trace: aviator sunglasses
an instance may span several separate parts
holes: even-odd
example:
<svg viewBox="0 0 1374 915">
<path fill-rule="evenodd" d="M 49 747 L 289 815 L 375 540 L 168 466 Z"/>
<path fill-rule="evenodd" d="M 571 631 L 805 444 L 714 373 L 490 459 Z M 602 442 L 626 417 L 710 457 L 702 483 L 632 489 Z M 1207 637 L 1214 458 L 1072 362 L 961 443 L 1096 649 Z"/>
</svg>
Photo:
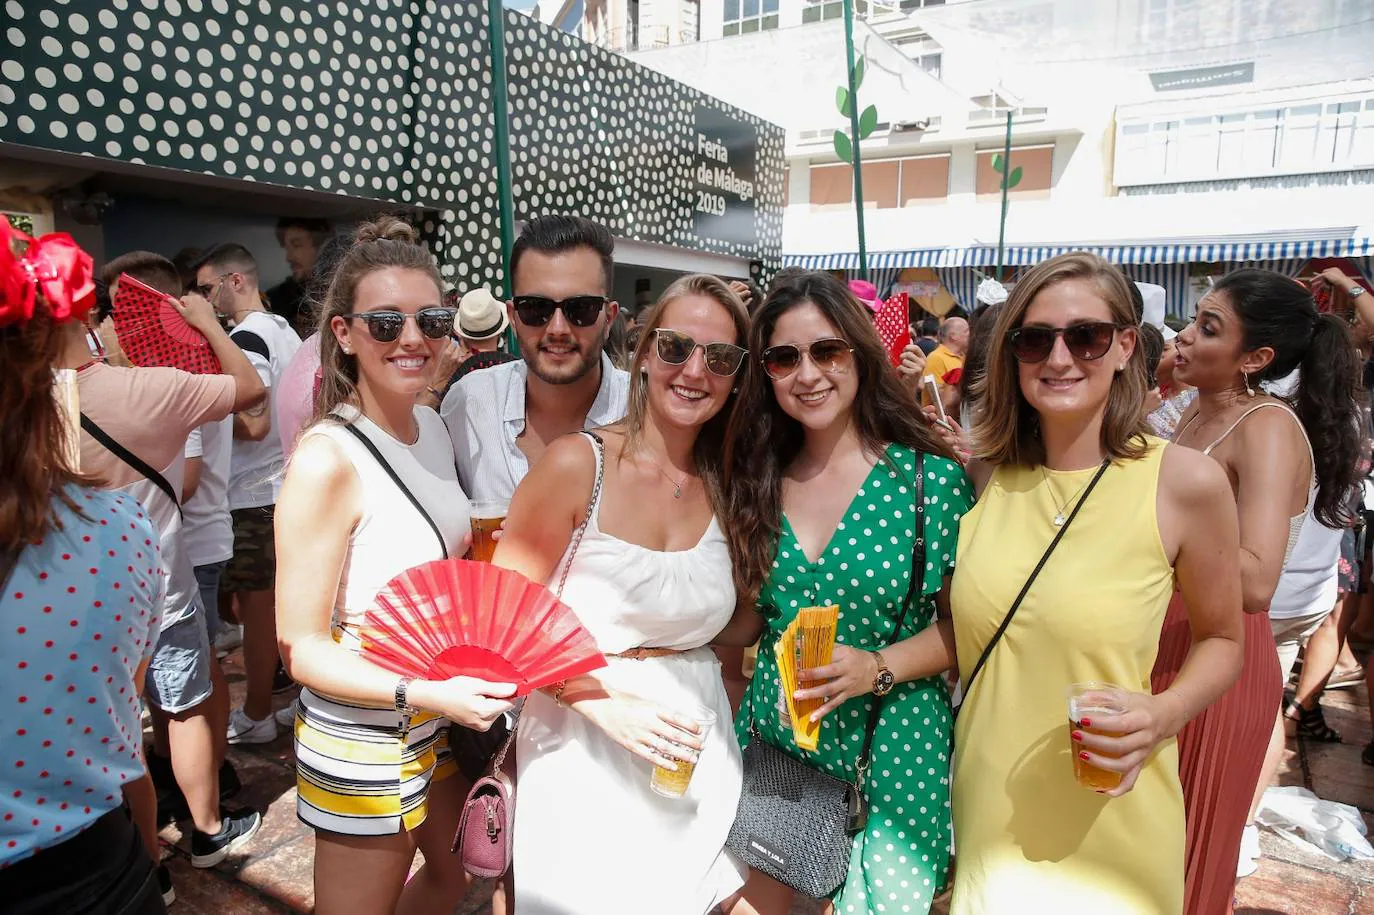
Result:
<svg viewBox="0 0 1374 915">
<path fill-rule="evenodd" d="M 1062 337 L 1069 352 L 1076 360 L 1093 361 L 1102 358 L 1111 347 L 1116 332 L 1120 326 L 1111 322 L 1085 322 L 1061 328 L 1032 325 L 1012 329 L 1007 334 L 1007 340 L 1012 353 L 1016 360 L 1023 363 L 1038 363 L 1047 360 L 1052 353 L 1057 337 Z"/>
<path fill-rule="evenodd" d="M 591 295 L 577 295 L 560 301 L 541 296 L 523 295 L 512 298 L 514 308 L 521 323 L 533 327 L 542 327 L 550 322 L 556 309 L 561 309 L 568 322 L 574 326 L 584 328 L 593 325 L 609 300 L 605 296 Z"/>
<path fill-rule="evenodd" d="M 408 317 L 413 317 L 419 329 L 424 336 L 431 339 L 442 339 L 453 333 L 456 309 L 434 306 L 418 310 L 413 316 L 395 310 L 382 310 L 344 314 L 342 318 L 362 320 L 367 326 L 369 333 L 375 341 L 382 343 L 394 342 L 401 334 Z"/>
<path fill-rule="evenodd" d="M 842 374 L 847 372 L 852 361 L 853 348 L 844 340 L 839 338 L 825 338 L 814 341 L 805 348 L 792 344 L 780 344 L 765 349 L 762 356 L 762 362 L 768 375 L 775 380 L 781 381 L 795 373 L 800 367 L 804 353 L 808 354 L 814 365 L 825 374 Z"/>
<path fill-rule="evenodd" d="M 685 364 L 699 347 L 703 350 L 706 369 L 717 376 L 732 377 L 739 369 L 747 352 L 744 348 L 728 343 L 721 342 L 705 344 L 697 343 L 690 335 L 674 330 L 659 328 L 655 331 L 658 358 L 666 364 L 677 366 Z"/>
</svg>

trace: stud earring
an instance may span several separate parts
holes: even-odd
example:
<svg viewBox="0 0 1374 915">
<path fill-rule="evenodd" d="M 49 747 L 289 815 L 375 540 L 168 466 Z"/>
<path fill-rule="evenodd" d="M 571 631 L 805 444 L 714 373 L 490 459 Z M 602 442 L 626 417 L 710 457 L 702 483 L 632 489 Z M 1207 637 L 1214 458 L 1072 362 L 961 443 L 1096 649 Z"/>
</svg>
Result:
<svg viewBox="0 0 1374 915">
<path fill-rule="evenodd" d="M 1242 372 L 1243 376 L 1247 395 L 1252 398 L 1256 396 L 1256 392 L 1251 385 L 1249 374 Z"/>
</svg>

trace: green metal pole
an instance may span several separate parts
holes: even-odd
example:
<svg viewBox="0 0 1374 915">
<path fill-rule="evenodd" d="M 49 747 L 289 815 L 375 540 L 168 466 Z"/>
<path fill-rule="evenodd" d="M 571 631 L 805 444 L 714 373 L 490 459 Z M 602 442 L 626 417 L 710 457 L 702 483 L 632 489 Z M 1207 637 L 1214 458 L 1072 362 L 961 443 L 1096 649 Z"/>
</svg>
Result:
<svg viewBox="0 0 1374 915">
<path fill-rule="evenodd" d="M 997 278 L 1000 283 L 1004 277 L 1004 254 L 1005 236 L 1009 197 L 1009 187 L 1011 171 L 1010 155 L 1011 151 L 1013 112 L 1008 110 L 1006 118 L 1006 130 L 1002 164 L 1001 209 L 999 228 L 999 237 L 997 255 Z"/>
<path fill-rule="evenodd" d="M 854 15 L 853 0 L 844 0 L 843 9 L 846 50 L 846 75 L 850 104 L 849 114 L 852 146 L 852 163 L 859 255 L 859 277 L 867 281 L 868 277 L 862 184 L 859 119 L 859 109 L 855 76 L 855 56 L 853 34 L 853 21 Z"/>
<path fill-rule="evenodd" d="M 494 145 L 497 168 L 499 213 L 504 283 L 502 291 L 504 298 L 509 299 L 513 292 L 510 258 L 514 242 L 514 225 L 507 75 L 504 42 L 504 10 L 501 0 L 488 0 L 489 34 L 492 61 Z M 512 329 L 507 331 L 507 343 L 511 352 L 519 354 L 518 342 Z"/>
</svg>

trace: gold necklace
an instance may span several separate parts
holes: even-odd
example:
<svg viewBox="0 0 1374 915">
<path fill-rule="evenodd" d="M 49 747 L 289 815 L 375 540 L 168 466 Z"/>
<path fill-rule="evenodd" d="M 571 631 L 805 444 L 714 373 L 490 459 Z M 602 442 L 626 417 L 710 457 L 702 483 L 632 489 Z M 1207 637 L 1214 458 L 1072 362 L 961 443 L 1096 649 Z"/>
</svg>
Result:
<svg viewBox="0 0 1374 915">
<path fill-rule="evenodd" d="M 1067 522 L 1067 512 L 1090 482 L 1092 482 L 1092 478 L 1080 485 L 1073 495 L 1066 503 L 1061 504 L 1058 499 L 1045 467 L 1042 463 L 1041 470 L 1046 486 L 1058 511 L 1053 518 L 1053 522 L 1056 527 L 1063 527 Z"/>
</svg>

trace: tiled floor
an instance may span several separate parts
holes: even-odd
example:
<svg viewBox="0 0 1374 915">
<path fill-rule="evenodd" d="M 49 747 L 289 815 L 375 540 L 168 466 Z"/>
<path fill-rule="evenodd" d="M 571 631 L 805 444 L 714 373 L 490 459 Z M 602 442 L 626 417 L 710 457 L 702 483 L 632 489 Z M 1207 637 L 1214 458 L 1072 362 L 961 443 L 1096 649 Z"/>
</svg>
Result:
<svg viewBox="0 0 1374 915">
<path fill-rule="evenodd" d="M 269 745 L 230 750 L 245 787 L 235 802 L 265 811 L 265 825 L 245 853 L 206 871 L 190 868 L 186 841 L 175 826 L 162 833 L 178 899 L 172 915 L 263 915 L 312 911 L 313 903 L 312 876 L 313 834 L 296 819 L 294 778 L 289 734 Z M 1299 847 L 1267 831 L 1261 836 L 1265 856 L 1258 872 L 1238 885 L 1240 915 L 1300 914 L 1305 915 L 1374 915 L 1374 866 L 1332 862 L 1308 847 Z M 1357 806 L 1374 832 L 1374 768 L 1361 764 L 1360 750 L 1370 737 L 1368 696 L 1363 689 L 1330 693 L 1322 700 L 1329 724 L 1346 736 L 1341 745 L 1310 745 L 1291 742 L 1282 777 L 1282 784 L 1304 785 L 1323 798 Z M 489 915 L 490 886 L 479 882 L 455 911 L 455 915 Z M 227 660 L 227 670 L 236 702 L 241 694 L 242 675 L 235 655 Z M 808 903 L 796 905 L 792 915 L 816 915 L 820 906 Z"/>
</svg>

